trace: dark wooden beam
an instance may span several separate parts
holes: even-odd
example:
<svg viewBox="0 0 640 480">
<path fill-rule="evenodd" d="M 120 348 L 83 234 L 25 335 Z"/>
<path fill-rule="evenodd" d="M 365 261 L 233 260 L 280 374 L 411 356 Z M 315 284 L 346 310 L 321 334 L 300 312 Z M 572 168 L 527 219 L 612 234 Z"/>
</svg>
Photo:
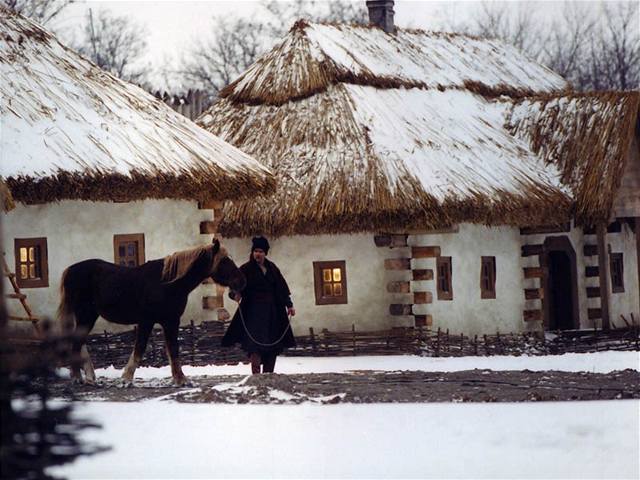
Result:
<svg viewBox="0 0 640 480">
<path fill-rule="evenodd" d="M 415 322 L 415 326 L 417 327 L 424 326 L 428 326 L 426 327 L 432 326 L 432 315 L 428 314 L 426 315 L 416 315 L 414 316 Z"/>
<path fill-rule="evenodd" d="M 542 267 L 524 267 L 523 270 L 524 277 L 525 279 L 534 278 L 542 278 L 544 274 L 544 271 Z"/>
<path fill-rule="evenodd" d="M 431 292 L 414 292 L 414 304 L 428 304 L 433 302 L 433 296 Z"/>
<path fill-rule="evenodd" d="M 536 321 L 542 320 L 542 311 L 540 310 L 524 310 L 523 315 L 524 320 L 525 322 Z"/>
<path fill-rule="evenodd" d="M 412 313 L 412 305 L 410 304 L 391 304 L 389 307 L 389 311 L 390 315 L 396 316 L 411 315 Z"/>
<path fill-rule="evenodd" d="M 434 278 L 433 275 L 433 270 L 431 269 L 416 269 L 412 271 L 413 279 L 415 281 L 431 280 Z"/>
<path fill-rule="evenodd" d="M 606 246 L 606 225 L 600 224 L 597 227 L 597 238 L 598 264 L 600 275 L 600 295 L 602 330 L 610 330 L 609 305 L 609 296 L 608 289 L 609 285 L 608 272 L 608 256 Z"/>
<path fill-rule="evenodd" d="M 585 276 L 588 277 L 599 277 L 599 268 L 596 266 L 586 266 L 585 269 Z"/>
<path fill-rule="evenodd" d="M 588 299 L 589 298 L 596 298 L 601 297 L 601 294 L 600 287 L 587 287 L 586 290 Z"/>
<path fill-rule="evenodd" d="M 379 234 L 374 236 L 374 242 L 377 247 L 388 247 L 392 248 L 401 247 L 407 247 L 407 241 L 408 235 L 404 234 Z"/>
<path fill-rule="evenodd" d="M 525 257 L 530 256 L 538 255 L 542 254 L 544 250 L 544 246 L 541 244 L 534 244 L 532 245 L 523 245 L 521 248 L 521 256 Z"/>
<path fill-rule="evenodd" d="M 544 290 L 541 288 L 532 288 L 530 289 L 524 289 L 525 299 L 528 300 L 542 299 Z"/>
<path fill-rule="evenodd" d="M 432 258 L 439 257 L 441 253 L 440 246 L 422 246 L 420 247 L 412 247 L 412 258 Z"/>
</svg>

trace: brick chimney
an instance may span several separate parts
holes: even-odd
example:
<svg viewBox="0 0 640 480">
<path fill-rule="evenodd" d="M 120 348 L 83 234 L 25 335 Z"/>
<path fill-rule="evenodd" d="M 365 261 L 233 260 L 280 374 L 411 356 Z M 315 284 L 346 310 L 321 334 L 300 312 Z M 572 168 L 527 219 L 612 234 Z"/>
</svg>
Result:
<svg viewBox="0 0 640 480">
<path fill-rule="evenodd" d="M 372 25 L 378 26 L 388 33 L 395 33 L 394 18 L 394 12 L 393 8 L 394 4 L 394 0 L 366 0 L 369 16 L 369 23 Z"/>
</svg>

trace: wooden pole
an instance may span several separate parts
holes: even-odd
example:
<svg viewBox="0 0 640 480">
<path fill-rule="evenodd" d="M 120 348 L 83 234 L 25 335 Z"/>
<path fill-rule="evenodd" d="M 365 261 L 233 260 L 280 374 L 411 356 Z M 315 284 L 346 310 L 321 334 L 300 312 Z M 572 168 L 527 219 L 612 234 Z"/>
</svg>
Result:
<svg viewBox="0 0 640 480">
<path fill-rule="evenodd" d="M 638 286 L 639 302 L 640 300 L 640 217 L 634 217 L 634 223 L 635 231 L 637 256 L 636 259 L 638 275 Z"/>
<path fill-rule="evenodd" d="M 599 223 L 597 226 L 597 239 L 598 261 L 600 284 L 600 293 L 601 313 L 602 329 L 606 331 L 610 329 L 609 306 L 609 285 L 608 272 L 609 268 L 608 261 L 608 256 L 606 246 L 606 230 L 607 226 L 603 223 Z"/>
</svg>

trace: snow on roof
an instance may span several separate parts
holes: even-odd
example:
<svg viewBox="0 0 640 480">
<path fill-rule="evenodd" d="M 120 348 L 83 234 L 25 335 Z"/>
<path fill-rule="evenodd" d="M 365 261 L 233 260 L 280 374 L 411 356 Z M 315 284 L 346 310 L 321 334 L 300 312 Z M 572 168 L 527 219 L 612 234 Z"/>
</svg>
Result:
<svg viewBox="0 0 640 480">
<path fill-rule="evenodd" d="M 394 36 L 372 27 L 309 24 L 300 20 L 283 40 L 223 91 L 221 98 L 197 122 L 272 168 L 279 180 L 276 195 L 262 203 L 235 202 L 227 207 L 219 230 L 228 236 L 262 233 L 277 235 L 436 228 L 464 221 L 489 224 L 535 225 L 566 221 L 569 215 L 570 199 L 560 186 L 558 169 L 545 165 L 524 140 L 515 137 L 503 127 L 508 105 L 494 100 L 496 95 L 519 97 L 526 94 L 564 91 L 568 86 L 562 78 L 502 43 L 460 35 L 401 30 Z"/>
<path fill-rule="evenodd" d="M 492 224 L 504 223 L 522 225 L 567 220 L 569 200 L 559 187 L 558 172 L 554 167 L 545 168 L 526 143 L 512 136 L 503 128 L 505 106 L 464 90 L 386 89 L 357 85 L 337 84 L 311 97 L 281 105 L 250 105 L 223 99 L 199 120 L 201 124 L 271 167 L 279 180 L 276 194 L 256 207 L 255 203 L 236 202 L 226 207 L 220 229 L 226 236 L 245 235 L 262 232 L 275 235 L 432 228 L 464 221 Z M 557 207 L 550 213 L 549 205 Z"/>
<path fill-rule="evenodd" d="M 511 104 L 507 113 L 506 127 L 513 135 L 527 143 L 531 149 L 547 163 L 555 164 L 560 171 L 562 183 L 569 187 L 576 204 L 575 218 L 579 224 L 590 225 L 609 221 L 613 202 L 629 157 L 629 151 L 638 120 L 640 105 L 640 92 L 597 92 L 558 96 L 543 96 L 505 102 Z"/>
<path fill-rule="evenodd" d="M 138 87 L 119 80 L 59 43 L 56 38 L 28 19 L 3 8 L 0 12 L 0 87 L 2 94 L 0 113 L 0 171 L 15 200 L 27 203 L 77 198 L 95 200 L 130 200 L 144 198 L 227 199 L 247 198 L 251 195 L 271 192 L 274 187 L 274 178 L 268 170 L 246 154 L 197 126 Z"/>
<path fill-rule="evenodd" d="M 398 29 L 396 34 L 389 34 L 376 27 L 335 24 L 315 24 L 301 20 L 296 23 L 282 42 L 252 65 L 246 72 L 222 91 L 220 96 L 243 102 L 278 104 L 324 91 L 332 84 L 343 82 L 382 87 L 418 87 L 432 89 L 467 89 L 491 96 L 506 94 L 517 96 L 564 91 L 569 88 L 568 82 L 554 72 L 527 57 L 516 49 L 497 40 L 488 40 L 461 34 L 438 33 L 416 30 Z"/>
</svg>

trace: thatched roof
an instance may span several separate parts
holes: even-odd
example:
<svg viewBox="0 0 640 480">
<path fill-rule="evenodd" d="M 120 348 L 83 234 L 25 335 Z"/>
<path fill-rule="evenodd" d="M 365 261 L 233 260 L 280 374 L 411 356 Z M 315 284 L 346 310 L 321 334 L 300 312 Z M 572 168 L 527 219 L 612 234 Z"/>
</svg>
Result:
<svg viewBox="0 0 640 480">
<path fill-rule="evenodd" d="M 275 183 L 271 172 L 243 152 L 202 129 L 138 87 L 117 79 L 62 45 L 56 38 L 31 21 L 0 6 L 0 87 L 2 94 L 0 117 L 2 132 L 0 139 L 0 178 L 4 178 L 16 201 L 27 203 L 49 202 L 63 199 L 108 200 L 133 200 L 147 198 L 217 199 L 241 199 L 272 191 Z"/>
<path fill-rule="evenodd" d="M 0 178 L 0 211 L 5 212 L 12 210 L 15 206 L 11 193 L 5 183 Z"/>
<path fill-rule="evenodd" d="M 379 28 L 362 26 L 334 24 L 310 24 L 302 19 L 296 23 L 282 42 L 248 68 L 243 74 L 220 93 L 221 98 L 248 103 L 279 105 L 294 99 L 304 98 L 326 90 L 330 86 L 341 82 L 385 88 L 463 89 L 477 92 L 487 96 L 522 96 L 536 93 L 566 90 L 569 86 L 564 79 L 542 65 L 528 58 L 513 47 L 500 42 L 460 34 L 427 32 L 420 30 L 398 29 L 397 34 L 388 34 Z"/>
<path fill-rule="evenodd" d="M 230 237 L 260 232 L 279 235 L 435 228 L 459 222 L 524 225 L 565 221 L 568 216 L 569 198 L 559 187 L 556 168 L 546 168 L 524 141 L 514 137 L 504 127 L 505 104 L 491 100 L 498 90 L 518 96 L 525 93 L 561 92 L 566 88 L 566 81 L 505 45 L 464 36 L 399 30 L 394 36 L 373 27 L 312 25 L 298 22 L 283 41 L 225 90 L 222 98 L 198 120 L 199 124 L 271 167 L 278 178 L 277 194 L 262 202 L 234 202 L 226 207 L 220 231 Z"/>
<path fill-rule="evenodd" d="M 507 115 L 507 128 L 517 137 L 526 141 L 532 150 L 546 162 L 556 164 L 561 172 L 561 182 L 569 186 L 575 203 L 575 218 L 579 224 L 592 225 L 609 220 L 614 199 L 622 178 L 639 115 L 640 101 L 640 92 L 599 92 L 561 96 L 548 95 L 524 99 L 514 102 Z"/>
</svg>

